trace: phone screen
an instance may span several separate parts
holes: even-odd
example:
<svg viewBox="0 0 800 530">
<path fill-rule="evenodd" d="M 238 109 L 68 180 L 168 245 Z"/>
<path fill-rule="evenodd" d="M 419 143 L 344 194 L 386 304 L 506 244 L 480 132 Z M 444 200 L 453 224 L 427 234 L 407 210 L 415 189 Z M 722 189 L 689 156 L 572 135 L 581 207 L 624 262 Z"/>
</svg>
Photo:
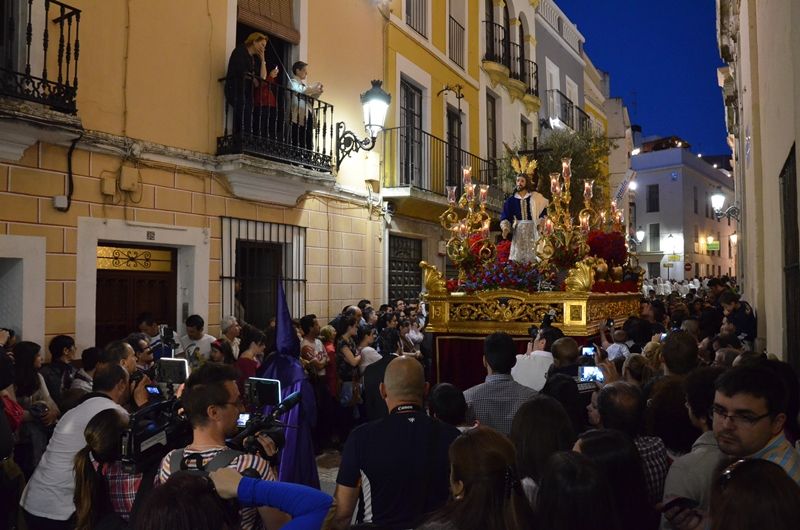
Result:
<svg viewBox="0 0 800 530">
<path fill-rule="evenodd" d="M 240 427 L 245 427 L 250 418 L 250 414 L 248 413 L 240 413 L 236 424 Z"/>
<path fill-rule="evenodd" d="M 148 394 L 153 395 L 161 395 L 161 393 L 160 389 L 156 386 L 152 386 L 148 385 L 146 387 Z"/>
<path fill-rule="evenodd" d="M 580 366 L 580 378 L 581 382 L 603 382 L 604 378 L 603 373 L 599 367 L 587 366 Z"/>
<path fill-rule="evenodd" d="M 582 348 L 582 355 L 585 356 L 593 356 L 595 352 L 593 346 L 585 346 L 583 347 Z"/>
<path fill-rule="evenodd" d="M 667 332 L 665 332 L 661 334 L 660 339 L 663 340 L 667 337 Z"/>
</svg>

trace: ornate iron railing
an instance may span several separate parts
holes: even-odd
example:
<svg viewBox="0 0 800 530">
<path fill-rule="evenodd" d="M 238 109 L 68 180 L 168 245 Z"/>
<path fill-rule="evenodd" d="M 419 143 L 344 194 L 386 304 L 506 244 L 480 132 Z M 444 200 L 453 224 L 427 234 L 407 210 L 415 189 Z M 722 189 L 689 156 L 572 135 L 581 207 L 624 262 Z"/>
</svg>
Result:
<svg viewBox="0 0 800 530">
<path fill-rule="evenodd" d="M 547 90 L 548 96 L 549 116 L 558 118 L 567 126 L 576 131 L 581 132 L 591 128 L 591 120 L 588 114 L 557 89 Z"/>
<path fill-rule="evenodd" d="M 506 43 L 510 50 L 510 56 L 507 67 L 508 66 L 510 70 L 509 78 L 524 81 L 524 67 L 522 49 L 521 45 L 516 43 Z"/>
<path fill-rule="evenodd" d="M 533 61 L 529 60 L 525 60 L 523 71 L 523 80 L 527 87 L 526 93 L 539 97 L 538 65 Z"/>
<path fill-rule="evenodd" d="M 80 50 L 79 29 L 81 11 L 56 0 L 4 0 L 2 4 L 0 38 L 2 45 L 0 51 L 0 95 L 47 105 L 56 111 L 75 114 L 76 110 L 76 98 L 78 83 L 78 62 Z M 52 79 L 53 70 L 57 70 L 56 78 Z"/>
<path fill-rule="evenodd" d="M 506 41 L 505 28 L 501 25 L 489 21 L 485 21 L 486 41 L 486 51 L 484 56 L 484 60 L 499 63 L 507 66 Z"/>
<path fill-rule="evenodd" d="M 500 187 L 497 165 L 492 161 L 483 159 L 458 147 L 417 128 L 409 127 L 399 127 L 382 130 L 382 135 L 384 161 L 382 172 L 382 182 L 385 187 L 413 187 L 446 196 L 446 186 L 456 186 L 459 197 L 463 192 L 462 170 L 463 166 L 471 166 L 473 181 Z"/>
<path fill-rule="evenodd" d="M 224 78 L 219 81 L 225 82 L 225 125 L 223 135 L 217 139 L 217 154 L 246 154 L 295 164 L 332 173 L 335 141 L 333 106 L 316 98 L 305 95 L 275 83 L 244 75 L 238 78 Z"/>
<path fill-rule="evenodd" d="M 449 21 L 449 58 L 457 64 L 458 66 L 463 68 L 464 64 L 464 38 L 465 32 L 464 27 L 459 24 L 451 15 Z"/>
</svg>

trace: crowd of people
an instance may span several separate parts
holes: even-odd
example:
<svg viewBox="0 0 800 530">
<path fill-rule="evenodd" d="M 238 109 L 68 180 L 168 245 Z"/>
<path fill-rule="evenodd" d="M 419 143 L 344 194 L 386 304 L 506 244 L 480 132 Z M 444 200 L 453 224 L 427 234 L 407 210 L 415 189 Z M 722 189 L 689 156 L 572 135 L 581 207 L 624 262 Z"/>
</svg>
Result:
<svg viewBox="0 0 800 530">
<path fill-rule="evenodd" d="M 711 279 L 696 292 L 644 293 L 640 314 L 619 322 L 607 322 L 598 340 L 580 344 L 549 323 L 533 328 L 525 354 L 505 332 L 491 333 L 484 341 L 485 382 L 465 390 L 446 382 L 429 387 L 432 345 L 423 304 L 399 299 L 375 309 L 367 299 L 348 306 L 324 327 L 314 314 L 257 329 L 233 315 L 222 319 L 219 338 L 207 335 L 203 318 L 194 314 L 185 321 L 186 335 L 176 338 L 147 312 L 137 319 L 138 330 L 102 348 L 87 348 L 75 364 L 76 344 L 70 336 L 56 336 L 47 346 L 51 361 L 43 366 L 42 347 L 0 331 L 0 385 L 5 413 L 0 415 L 0 508 L 3 528 L 53 529 L 136 528 L 151 530 L 186 528 L 373 528 L 443 530 L 492 529 L 698 529 L 791 528 L 800 515 L 800 423 L 800 379 L 791 367 L 772 356 L 753 352 L 755 314 L 722 279 Z M 151 468 L 124 466 L 119 441 L 132 416 L 154 399 L 148 390 L 159 384 L 154 366 L 163 357 L 184 358 L 192 373 L 178 391 L 183 413 L 192 431 L 189 445 L 168 452 Z M 290 379 L 303 396 L 284 441 L 265 431 L 255 435 L 256 453 L 227 446 L 239 431 L 240 413 L 256 412 L 245 391 L 249 377 L 285 378 L 284 364 L 298 369 Z M 319 491 L 319 481 L 307 480 L 296 462 L 327 450 L 342 452 L 334 496 Z M 603 376 L 590 383 L 579 382 L 582 366 L 595 366 Z M 308 429 L 310 455 L 301 452 L 304 424 Z M 280 328 L 287 325 L 292 343 Z"/>
</svg>

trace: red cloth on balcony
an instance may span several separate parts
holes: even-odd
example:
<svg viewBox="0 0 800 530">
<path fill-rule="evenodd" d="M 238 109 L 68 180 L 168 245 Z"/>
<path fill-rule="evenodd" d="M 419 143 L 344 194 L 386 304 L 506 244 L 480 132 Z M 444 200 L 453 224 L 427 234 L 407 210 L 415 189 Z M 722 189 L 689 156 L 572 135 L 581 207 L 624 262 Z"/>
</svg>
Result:
<svg viewBox="0 0 800 530">
<path fill-rule="evenodd" d="M 254 98 L 254 108 L 262 106 L 268 106 L 276 109 L 277 104 L 275 95 L 271 87 L 275 86 L 275 80 L 268 75 L 266 79 L 260 84 L 260 88 L 258 88 Z"/>
</svg>

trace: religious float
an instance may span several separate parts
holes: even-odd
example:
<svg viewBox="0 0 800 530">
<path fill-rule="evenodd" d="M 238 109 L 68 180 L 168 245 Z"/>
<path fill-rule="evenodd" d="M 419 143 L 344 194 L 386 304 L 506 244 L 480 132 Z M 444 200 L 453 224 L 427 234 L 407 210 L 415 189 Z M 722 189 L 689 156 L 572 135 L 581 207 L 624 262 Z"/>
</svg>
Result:
<svg viewBox="0 0 800 530">
<path fill-rule="evenodd" d="M 440 216 L 441 225 L 453 234 L 447 243 L 447 256 L 458 268 L 458 279 L 445 279 L 436 266 L 421 262 L 430 318 L 427 330 L 434 334 L 435 347 L 431 379 L 433 383 L 445 381 L 454 383 L 464 389 L 484 381 L 485 371 L 482 362 L 483 339 L 490 333 L 503 331 L 515 337 L 521 354 L 525 350 L 531 325 L 539 326 L 548 313 L 554 325 L 582 344 L 597 336 L 602 322 L 612 319 L 619 323 L 638 313 L 640 293 L 644 271 L 638 266 L 638 257 L 627 248 L 622 214 L 612 201 L 609 211 L 597 211 L 592 207 L 593 181 L 584 181 L 583 207 L 575 220 L 569 210 L 571 176 L 570 158 L 562 161 L 562 172 L 549 174 L 552 199 L 546 207 L 546 214 L 538 223 L 542 230 L 535 244 L 536 261 L 522 262 L 509 260 L 512 242 L 504 240 L 496 244 L 490 238 L 491 219 L 485 208 L 487 187 L 473 185 L 469 166 L 463 169 L 463 194 L 457 198 L 455 186 L 448 187 L 449 208 Z M 514 156 L 512 163 L 517 175 L 533 175 L 537 162 L 524 156 Z"/>
</svg>

